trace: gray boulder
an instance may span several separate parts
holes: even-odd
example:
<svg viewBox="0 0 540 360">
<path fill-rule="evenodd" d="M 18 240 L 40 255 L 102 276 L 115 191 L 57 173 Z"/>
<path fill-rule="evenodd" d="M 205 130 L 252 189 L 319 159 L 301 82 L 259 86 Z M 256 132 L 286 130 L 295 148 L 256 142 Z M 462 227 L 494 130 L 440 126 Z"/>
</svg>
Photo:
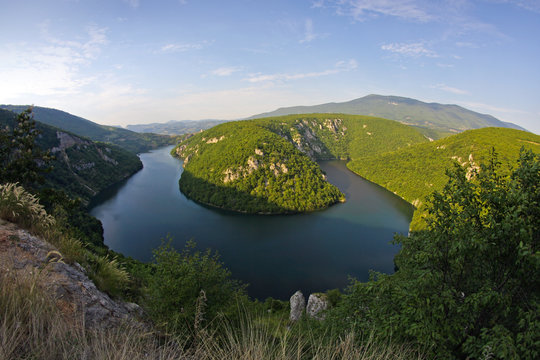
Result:
<svg viewBox="0 0 540 360">
<path fill-rule="evenodd" d="M 301 317 L 306 305 L 304 296 L 303 295 L 301 291 L 298 291 L 290 297 L 290 320 L 293 321 L 298 321 Z"/>
<path fill-rule="evenodd" d="M 310 317 L 319 320 L 323 320 L 325 316 L 324 312 L 328 307 L 328 302 L 327 298 L 325 294 L 318 293 L 310 294 L 308 301 L 306 309 L 306 314 Z"/>
</svg>

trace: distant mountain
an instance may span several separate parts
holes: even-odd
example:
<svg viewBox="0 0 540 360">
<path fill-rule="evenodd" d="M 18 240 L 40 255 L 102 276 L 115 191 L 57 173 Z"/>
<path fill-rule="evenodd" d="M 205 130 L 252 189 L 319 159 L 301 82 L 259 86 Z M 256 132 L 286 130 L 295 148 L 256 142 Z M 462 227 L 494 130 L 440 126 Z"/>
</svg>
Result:
<svg viewBox="0 0 540 360">
<path fill-rule="evenodd" d="M 96 141 L 106 142 L 115 144 L 131 152 L 136 153 L 144 152 L 164 145 L 175 144 L 178 140 L 169 136 L 154 134 L 141 134 L 128 130 L 112 126 L 107 126 L 98 124 L 86 119 L 68 113 L 60 110 L 36 106 L 33 109 L 34 119 L 40 122 L 72 133 Z M 29 107 L 26 105 L 0 105 L 0 108 L 12 111 L 16 113 L 20 113 Z"/>
<path fill-rule="evenodd" d="M 226 120 L 217 120 L 210 119 L 206 120 L 194 120 L 170 121 L 166 123 L 156 123 L 146 124 L 128 125 L 126 129 L 140 133 L 151 133 L 167 135 L 178 135 L 198 132 L 202 130 L 205 130 L 219 124 L 226 122 Z"/>
<path fill-rule="evenodd" d="M 314 113 L 340 113 L 375 116 L 397 121 L 409 125 L 419 127 L 425 135 L 434 138 L 438 138 L 444 135 L 461 132 L 466 130 L 487 127 L 504 127 L 525 130 L 517 125 L 501 121 L 490 115 L 481 114 L 456 105 L 447 105 L 436 103 L 427 103 L 408 98 L 395 96 L 370 95 L 350 101 L 339 103 L 331 103 L 309 106 L 301 106 L 281 108 L 271 112 L 255 115 L 249 118 L 258 118 L 291 114 Z"/>
<path fill-rule="evenodd" d="M 106 188 L 127 178 L 142 168 L 142 164 L 138 156 L 113 144 L 96 143 L 86 138 L 80 137 L 74 134 L 36 121 L 36 128 L 41 132 L 36 141 L 41 149 L 50 151 L 54 158 L 51 163 L 52 171 L 45 175 L 45 186 L 61 190 L 73 197 L 79 197 L 86 203 L 94 196 Z M 0 127 L 12 129 L 17 125 L 17 115 L 11 111 L 0 109 Z"/>
</svg>

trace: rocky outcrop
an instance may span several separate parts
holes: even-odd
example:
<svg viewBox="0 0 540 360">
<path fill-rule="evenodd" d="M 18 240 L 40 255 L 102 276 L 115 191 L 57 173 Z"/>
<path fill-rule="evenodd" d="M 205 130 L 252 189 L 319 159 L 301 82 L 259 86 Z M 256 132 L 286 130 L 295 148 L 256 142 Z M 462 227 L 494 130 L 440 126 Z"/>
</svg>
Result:
<svg viewBox="0 0 540 360">
<path fill-rule="evenodd" d="M 328 302 L 327 298 L 325 294 L 318 293 L 310 294 L 308 301 L 306 309 L 306 314 L 310 317 L 319 320 L 323 320 L 325 317 L 324 311 L 328 308 Z"/>
<path fill-rule="evenodd" d="M 61 254 L 50 244 L 11 223 L 0 219 L 0 273 L 11 272 L 18 276 L 34 276 L 37 285 L 53 297 L 57 305 L 67 317 L 75 319 L 83 317 L 85 326 L 94 329 L 114 327 L 128 321 L 143 325 L 137 318 L 142 312 L 138 305 L 126 303 L 112 299 L 106 294 L 98 290 L 94 284 L 85 273 L 84 269 L 79 264 L 70 265 L 63 262 Z"/>
<path fill-rule="evenodd" d="M 321 293 L 314 293 L 309 296 L 307 305 L 306 307 L 305 299 L 301 291 L 298 291 L 290 297 L 290 321 L 298 321 L 301 317 L 304 311 L 308 317 L 318 320 L 323 320 L 325 317 L 324 311 L 328 308 L 329 304 L 328 300 L 325 294 Z"/>
<path fill-rule="evenodd" d="M 290 297 L 290 321 L 298 321 L 301 317 L 305 309 L 306 303 L 305 304 L 305 299 L 301 291 L 298 291 Z"/>
</svg>

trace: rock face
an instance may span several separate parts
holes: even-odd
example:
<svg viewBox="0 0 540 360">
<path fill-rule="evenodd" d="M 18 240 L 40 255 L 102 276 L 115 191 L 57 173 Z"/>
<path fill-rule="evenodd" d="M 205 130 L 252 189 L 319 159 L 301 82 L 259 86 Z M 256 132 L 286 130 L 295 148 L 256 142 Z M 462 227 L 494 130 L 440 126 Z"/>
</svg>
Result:
<svg viewBox="0 0 540 360">
<path fill-rule="evenodd" d="M 321 313 L 328 308 L 328 301 L 325 294 L 319 294 L 315 293 L 310 295 L 308 301 L 306 309 L 306 314 L 310 317 L 314 318 L 318 320 L 323 320 L 325 317 L 325 313 Z"/>
<path fill-rule="evenodd" d="M 290 297 L 290 320 L 293 321 L 298 321 L 301 317 L 304 311 L 306 305 L 304 296 L 303 295 L 301 291 L 298 291 Z"/>
<path fill-rule="evenodd" d="M 12 272 L 20 276 L 28 276 L 28 274 L 40 274 L 36 277 L 37 285 L 45 289 L 49 294 L 53 294 L 56 303 L 65 315 L 71 317 L 80 318 L 83 313 L 85 327 L 94 329 L 114 327 L 126 321 L 130 321 L 141 324 L 135 317 L 141 314 L 141 308 L 135 304 L 128 304 L 111 299 L 108 295 L 98 290 L 94 284 L 87 276 L 84 269 L 79 264 L 70 265 L 63 263 L 60 255 L 53 246 L 41 239 L 32 235 L 28 231 L 20 229 L 15 225 L 0 219 L 0 273 Z"/>
</svg>

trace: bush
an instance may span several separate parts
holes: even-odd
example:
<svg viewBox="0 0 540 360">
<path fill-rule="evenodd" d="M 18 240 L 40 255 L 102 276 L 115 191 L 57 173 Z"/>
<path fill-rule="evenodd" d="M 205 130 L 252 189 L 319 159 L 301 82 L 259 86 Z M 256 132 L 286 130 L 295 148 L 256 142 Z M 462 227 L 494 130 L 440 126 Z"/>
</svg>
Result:
<svg viewBox="0 0 540 360">
<path fill-rule="evenodd" d="M 516 169 L 510 172 L 504 171 L 495 154 L 472 179 L 468 181 L 466 170 L 458 166 L 448 174 L 450 179 L 442 192 L 435 192 L 430 198 L 426 230 L 412 233 L 410 237 L 397 236 L 396 242 L 402 244 L 402 249 L 396 257 L 396 263 L 399 269 L 394 275 L 374 274 L 368 283 L 353 283 L 341 303 L 332 315 L 335 324 L 345 329 L 374 329 L 377 337 L 390 337 L 401 342 L 413 342 L 430 351 L 432 357 L 441 359 L 460 358 L 510 358 L 533 359 L 540 357 L 538 337 L 539 328 L 540 248 L 540 156 L 522 150 Z"/>
<path fill-rule="evenodd" d="M 228 315 L 233 315 L 236 311 L 238 305 L 246 300 L 245 287 L 235 280 L 231 279 L 231 273 L 225 268 L 219 260 L 219 255 L 208 250 L 203 253 L 195 250 L 195 243 L 190 241 L 181 253 L 177 252 L 171 245 L 169 240 L 154 251 L 154 265 L 149 284 L 147 303 L 149 311 L 157 322 L 172 330 L 177 330 L 194 327 L 195 322 L 207 324 L 219 314 Z M 205 299 L 200 295 L 203 291 Z"/>
</svg>

